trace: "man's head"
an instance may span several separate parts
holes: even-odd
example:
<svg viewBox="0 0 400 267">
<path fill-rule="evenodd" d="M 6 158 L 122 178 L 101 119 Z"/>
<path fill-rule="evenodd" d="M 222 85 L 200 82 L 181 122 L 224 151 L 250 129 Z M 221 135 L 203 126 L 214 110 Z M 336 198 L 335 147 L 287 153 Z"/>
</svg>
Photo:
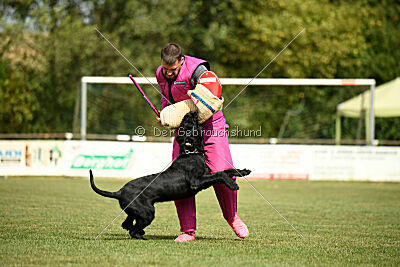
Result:
<svg viewBox="0 0 400 267">
<path fill-rule="evenodd" d="M 178 44 L 172 43 L 168 43 L 163 47 L 161 51 L 162 69 L 165 76 L 168 80 L 172 81 L 176 79 L 178 75 L 184 61 L 184 58 L 182 54 L 182 50 L 180 46 Z"/>
</svg>

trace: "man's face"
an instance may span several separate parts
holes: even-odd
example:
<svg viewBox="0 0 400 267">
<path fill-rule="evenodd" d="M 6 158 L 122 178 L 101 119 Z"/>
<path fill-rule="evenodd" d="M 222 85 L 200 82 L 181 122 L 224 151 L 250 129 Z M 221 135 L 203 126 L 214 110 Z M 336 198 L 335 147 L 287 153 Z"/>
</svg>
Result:
<svg viewBox="0 0 400 267">
<path fill-rule="evenodd" d="M 181 60 L 176 60 L 176 62 L 170 65 L 168 64 L 162 59 L 162 69 L 165 76 L 168 80 L 173 81 L 177 78 L 178 75 L 184 61 L 184 57 L 182 57 Z"/>
</svg>

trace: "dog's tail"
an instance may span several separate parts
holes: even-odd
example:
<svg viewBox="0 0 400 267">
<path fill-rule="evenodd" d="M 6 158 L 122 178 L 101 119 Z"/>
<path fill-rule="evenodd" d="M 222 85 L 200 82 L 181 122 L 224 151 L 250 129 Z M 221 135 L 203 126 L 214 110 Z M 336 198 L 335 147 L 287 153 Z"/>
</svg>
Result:
<svg viewBox="0 0 400 267">
<path fill-rule="evenodd" d="M 94 178 L 92 172 L 92 170 L 90 170 L 90 183 L 93 190 L 98 194 L 102 196 L 111 198 L 120 199 L 120 191 L 116 192 L 110 192 L 101 190 L 95 186 L 97 185 L 94 184 Z"/>
</svg>

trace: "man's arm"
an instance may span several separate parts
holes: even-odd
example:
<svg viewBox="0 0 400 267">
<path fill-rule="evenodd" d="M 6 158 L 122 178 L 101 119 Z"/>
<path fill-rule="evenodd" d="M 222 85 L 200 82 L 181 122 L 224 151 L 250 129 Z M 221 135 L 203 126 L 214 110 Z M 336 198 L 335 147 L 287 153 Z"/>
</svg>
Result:
<svg viewBox="0 0 400 267">
<path fill-rule="evenodd" d="M 196 87 L 199 78 L 204 72 L 208 71 L 208 70 L 205 65 L 201 64 L 195 69 L 195 70 L 192 75 L 191 80 L 191 85 L 194 87 Z"/>
</svg>

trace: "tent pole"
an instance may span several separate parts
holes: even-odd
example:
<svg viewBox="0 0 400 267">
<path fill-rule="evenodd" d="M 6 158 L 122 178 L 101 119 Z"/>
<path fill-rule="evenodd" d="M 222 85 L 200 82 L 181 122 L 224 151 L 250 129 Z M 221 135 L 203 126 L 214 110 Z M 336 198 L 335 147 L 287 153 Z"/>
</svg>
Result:
<svg viewBox="0 0 400 267">
<path fill-rule="evenodd" d="M 337 110 L 336 119 L 336 128 L 335 141 L 336 145 L 340 145 L 341 137 L 341 116 L 340 116 L 338 111 Z"/>
<path fill-rule="evenodd" d="M 372 84 L 370 86 L 370 97 L 371 95 L 370 103 L 370 107 L 369 130 L 369 145 L 373 145 L 374 144 L 375 134 L 375 123 L 374 104 L 374 92 L 375 86 L 376 85 Z"/>
<path fill-rule="evenodd" d="M 372 145 L 370 136 L 371 130 L 370 132 L 371 127 L 370 120 L 370 110 L 367 110 L 364 115 L 365 123 L 365 140 L 366 144 L 371 145 L 371 143 Z"/>
</svg>

